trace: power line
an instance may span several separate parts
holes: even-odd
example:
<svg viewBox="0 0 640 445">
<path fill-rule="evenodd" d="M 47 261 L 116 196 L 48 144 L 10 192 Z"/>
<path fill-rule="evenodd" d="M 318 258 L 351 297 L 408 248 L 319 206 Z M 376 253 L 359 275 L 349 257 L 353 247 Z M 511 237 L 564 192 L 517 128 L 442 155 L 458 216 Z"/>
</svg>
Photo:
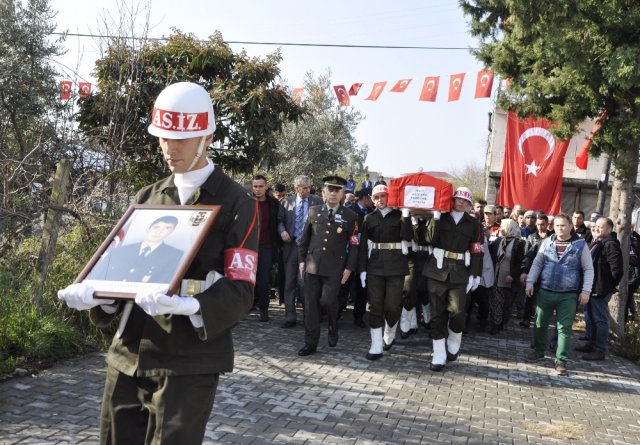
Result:
<svg viewBox="0 0 640 445">
<path fill-rule="evenodd" d="M 267 42 L 245 41 L 225 41 L 225 43 L 230 44 L 258 45 L 275 46 L 319 47 L 336 48 L 382 49 L 402 49 L 425 50 L 472 50 L 478 48 L 466 47 L 449 47 L 427 46 L 404 46 L 382 45 L 366 45 L 344 44 L 301 43 L 287 42 Z M 115 39 L 139 40 L 168 41 L 168 37 L 145 37 L 123 36 L 100 34 L 70 33 L 66 33 L 52 32 L 53 35 L 80 37 L 102 38 Z M 206 42 L 201 39 L 200 42 Z"/>
</svg>

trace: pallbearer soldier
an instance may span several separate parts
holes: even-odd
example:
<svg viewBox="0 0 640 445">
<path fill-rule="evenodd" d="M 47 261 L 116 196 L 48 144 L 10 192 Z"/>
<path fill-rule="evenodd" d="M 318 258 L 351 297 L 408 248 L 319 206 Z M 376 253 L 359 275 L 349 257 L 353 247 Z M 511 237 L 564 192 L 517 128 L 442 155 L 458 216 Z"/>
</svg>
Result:
<svg viewBox="0 0 640 445">
<path fill-rule="evenodd" d="M 478 220 L 465 212 L 473 200 L 471 191 L 465 187 L 459 187 L 453 195 L 453 207 L 451 212 L 444 213 L 436 224 L 432 242 L 433 254 L 426 263 L 423 274 L 427 277 L 432 317 L 430 334 L 433 341 L 433 355 L 430 369 L 434 371 L 443 371 L 446 361 L 455 361 L 458 357 L 465 321 L 465 313 L 467 294 L 478 286 L 482 272 L 483 248 L 483 229 Z"/>
<path fill-rule="evenodd" d="M 365 217 L 361 233 L 359 260 L 360 277 L 362 286 L 367 286 L 370 306 L 369 318 L 371 337 L 371 347 L 365 358 L 375 360 L 382 357 L 383 350 L 389 350 L 395 341 L 395 334 L 402 307 L 402 293 L 405 277 L 409 273 L 407 253 L 409 243 L 413 237 L 409 209 L 398 210 L 387 207 L 388 189 L 387 185 L 378 185 L 373 188 L 372 196 L 376 210 Z M 382 329 L 383 325 L 385 328 L 384 335 Z M 403 240 L 407 245 L 403 246 Z"/>
<path fill-rule="evenodd" d="M 299 248 L 300 273 L 305 275 L 304 295 L 305 299 L 304 308 L 305 344 L 297 353 L 302 357 L 316 352 L 320 334 L 320 321 L 323 311 L 328 317 L 328 346 L 335 347 L 338 341 L 338 295 L 341 285 L 345 283 L 357 265 L 358 238 L 357 214 L 340 204 L 344 196 L 345 179 L 337 176 L 324 177 L 323 197 L 326 204 L 310 208 L 301 238 Z"/>
</svg>

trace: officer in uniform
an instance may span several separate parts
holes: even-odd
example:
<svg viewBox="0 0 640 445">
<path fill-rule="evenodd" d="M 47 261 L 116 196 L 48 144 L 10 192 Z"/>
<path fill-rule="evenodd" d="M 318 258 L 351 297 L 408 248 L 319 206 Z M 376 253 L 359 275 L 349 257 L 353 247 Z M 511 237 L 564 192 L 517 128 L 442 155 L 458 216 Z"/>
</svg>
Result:
<svg viewBox="0 0 640 445">
<path fill-rule="evenodd" d="M 358 239 L 357 214 L 341 204 L 344 194 L 345 179 L 337 176 L 328 176 L 324 178 L 323 197 L 326 204 L 310 207 L 299 247 L 300 274 L 305 274 L 304 295 L 305 299 L 304 310 L 305 340 L 304 346 L 298 351 L 298 355 L 306 356 L 316 352 L 320 334 L 320 321 L 322 313 L 326 313 L 328 317 L 328 343 L 330 347 L 336 347 L 338 340 L 338 295 L 341 285 L 347 282 L 351 273 L 357 266 Z"/>
<path fill-rule="evenodd" d="M 134 302 L 102 300 L 93 297 L 93 289 L 85 283 L 76 283 L 58 292 L 58 296 L 74 309 L 90 309 L 90 319 L 96 326 L 106 326 L 121 313 L 121 322 L 107 354 L 107 372 L 100 423 L 100 444 L 201 444 L 212 407 L 220 373 L 233 371 L 232 327 L 246 316 L 252 306 L 257 260 L 259 223 L 256 201 L 239 185 L 205 157 L 205 149 L 212 142 L 215 125 L 212 103 L 208 91 L 195 83 L 181 82 L 166 87 L 156 99 L 148 131 L 158 137 L 164 158 L 173 174 L 139 191 L 135 198 L 135 203 L 161 205 L 189 205 L 198 204 L 219 205 L 220 209 L 210 230 L 185 275 L 179 295 L 169 295 L 166 287 L 138 293 Z"/>
<path fill-rule="evenodd" d="M 382 357 L 382 352 L 391 348 L 395 341 L 395 334 L 401 312 L 402 294 L 405 277 L 409 272 L 407 255 L 408 247 L 413 235 L 408 209 L 397 210 L 387 207 L 388 187 L 380 184 L 374 187 L 372 195 L 376 210 L 365 217 L 361 233 L 359 260 L 360 279 L 363 287 L 367 287 L 370 306 L 369 320 L 371 339 L 371 347 L 365 358 L 373 361 Z M 384 335 L 381 329 L 385 326 Z"/>
<path fill-rule="evenodd" d="M 467 208 L 473 203 L 472 192 L 467 187 L 460 187 L 454 192 L 452 211 L 443 214 L 436 224 L 432 242 L 433 254 L 427 261 L 423 273 L 428 279 L 427 287 L 430 299 L 431 313 L 431 335 L 433 342 L 433 355 L 430 369 L 434 371 L 443 371 L 446 361 L 457 360 L 462 337 L 462 332 L 465 326 L 465 313 L 467 294 L 478 286 L 482 272 L 483 250 L 483 229 L 477 219 L 466 213 Z"/>
</svg>

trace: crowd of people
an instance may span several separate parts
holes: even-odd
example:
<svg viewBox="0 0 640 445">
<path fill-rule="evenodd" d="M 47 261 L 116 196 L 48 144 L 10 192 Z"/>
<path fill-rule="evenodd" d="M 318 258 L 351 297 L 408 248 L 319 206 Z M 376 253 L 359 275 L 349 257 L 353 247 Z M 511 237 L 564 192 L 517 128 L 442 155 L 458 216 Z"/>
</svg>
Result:
<svg viewBox="0 0 640 445">
<path fill-rule="evenodd" d="M 439 371 L 458 356 L 463 332 L 475 331 L 498 335 L 515 316 L 521 329 L 531 329 L 533 351 L 526 357 L 531 363 L 543 358 L 547 349 L 555 354 L 555 369 L 559 375 L 565 375 L 571 347 L 571 329 L 577 312 L 583 310 L 586 329 L 584 344 L 575 347 L 583 360 L 605 360 L 609 332 L 608 304 L 622 276 L 622 256 L 612 220 L 594 211 L 586 221 L 584 212 L 577 210 L 570 216 L 562 213 L 552 216 L 516 205 L 511 208 L 473 199 L 469 190 L 463 187 L 455 191 L 451 211 L 446 213 L 391 208 L 387 206 L 388 190 L 382 177 L 373 183 L 367 173 L 359 188 L 351 175 L 346 179 L 328 176 L 319 195 L 311 194 L 312 180 L 306 176 L 295 177 L 293 195 L 286 196 L 284 184 L 276 184 L 270 197 L 267 179 L 260 175 L 253 178 L 253 195 L 260 201 L 280 201 L 276 217 L 261 206 L 263 227 L 260 234 L 270 232 L 270 239 L 259 241 L 272 247 L 276 253 L 267 257 L 277 271 L 275 275 L 263 274 L 264 285 L 257 285 L 255 303 L 260 312 L 260 321 L 268 321 L 269 288 L 285 306 L 286 318 L 282 328 L 291 328 L 297 325 L 296 309 L 304 308 L 305 338 L 298 355 L 305 356 L 317 351 L 320 334 L 320 318 L 328 318 L 328 346 L 335 347 L 338 342 L 338 320 L 348 304 L 353 304 L 353 323 L 364 329 L 368 303 L 371 346 L 365 357 L 376 361 L 395 344 L 397 332 L 402 340 L 418 332 L 419 324 L 428 330 L 433 343 L 432 370 Z M 630 295 L 637 289 L 639 243 L 640 237 L 633 231 L 631 244 Z M 546 327 L 554 315 L 558 326 L 548 342 Z M 337 223 L 327 216 L 332 207 L 342 215 Z M 635 317 L 634 298 L 629 298 L 628 317 Z M 334 231 L 343 231 L 345 236 L 337 240 Z"/>
</svg>

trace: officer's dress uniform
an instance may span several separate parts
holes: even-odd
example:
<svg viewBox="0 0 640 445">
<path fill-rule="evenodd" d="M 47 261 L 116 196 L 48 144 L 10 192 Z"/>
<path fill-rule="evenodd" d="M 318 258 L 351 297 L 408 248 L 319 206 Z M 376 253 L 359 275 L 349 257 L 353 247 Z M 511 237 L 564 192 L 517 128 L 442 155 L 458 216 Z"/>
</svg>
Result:
<svg viewBox="0 0 640 445">
<path fill-rule="evenodd" d="M 407 255 L 403 254 L 401 241 L 410 242 L 413 235 L 410 217 L 403 217 L 400 210 L 386 208 L 386 217 L 379 208 L 366 216 L 361 231 L 359 262 L 358 270 L 366 272 L 366 280 L 369 303 L 369 322 L 371 330 L 372 343 L 375 343 L 382 327 L 386 327 L 384 340 L 387 349 L 393 344 L 396 328 L 400 317 L 402 306 L 403 288 L 405 277 L 409 272 Z"/>
<path fill-rule="evenodd" d="M 212 408 L 219 375 L 233 370 L 233 349 L 231 328 L 246 316 L 252 306 L 254 287 L 251 281 L 225 277 L 225 250 L 242 247 L 255 253 L 258 249 L 258 226 L 255 200 L 239 185 L 216 167 L 200 188 L 196 190 L 185 204 L 204 204 L 221 205 L 220 210 L 184 278 L 194 280 L 188 283 L 201 285 L 211 271 L 224 275 L 208 288 L 194 291 L 193 297 L 199 301 L 203 326 L 196 329 L 187 315 L 148 316 L 136 303 L 132 306 L 131 313 L 122 333 L 114 337 L 107 355 L 108 368 L 101 414 L 101 444 L 145 443 L 147 428 L 157 428 L 153 443 L 184 445 L 202 443 L 206 424 Z M 173 175 L 143 189 L 136 195 L 135 202 L 141 204 L 172 205 L 181 204 Z M 98 326 L 107 326 L 124 307 L 122 302 L 116 314 L 107 314 L 98 306 L 91 309 L 90 318 Z"/>
<path fill-rule="evenodd" d="M 432 242 L 433 252 L 425 265 L 423 274 L 428 280 L 427 288 L 429 294 L 431 309 L 431 324 L 430 335 L 434 342 L 434 359 L 445 343 L 445 339 L 451 335 L 458 340 L 465 325 L 465 313 L 467 294 L 467 287 L 470 276 L 479 277 L 482 273 L 483 251 L 482 247 L 484 239 L 482 225 L 474 218 L 464 211 L 459 221 L 455 222 L 453 214 L 458 212 L 442 213 L 441 219 L 437 221 Z M 458 350 L 446 354 L 448 360 L 456 360 Z M 444 360 L 442 364 L 433 362 L 432 365 L 444 365 Z"/>
<path fill-rule="evenodd" d="M 305 303 L 304 307 L 305 345 L 315 349 L 318 343 L 320 334 L 320 321 L 322 313 L 326 313 L 328 317 L 329 337 L 329 346 L 335 346 L 338 338 L 337 322 L 338 316 L 338 295 L 344 270 L 356 271 L 358 245 L 357 236 L 357 214 L 340 204 L 334 212 L 326 205 L 310 207 L 299 247 L 299 262 L 305 264 L 305 284 L 304 289 Z"/>
</svg>

